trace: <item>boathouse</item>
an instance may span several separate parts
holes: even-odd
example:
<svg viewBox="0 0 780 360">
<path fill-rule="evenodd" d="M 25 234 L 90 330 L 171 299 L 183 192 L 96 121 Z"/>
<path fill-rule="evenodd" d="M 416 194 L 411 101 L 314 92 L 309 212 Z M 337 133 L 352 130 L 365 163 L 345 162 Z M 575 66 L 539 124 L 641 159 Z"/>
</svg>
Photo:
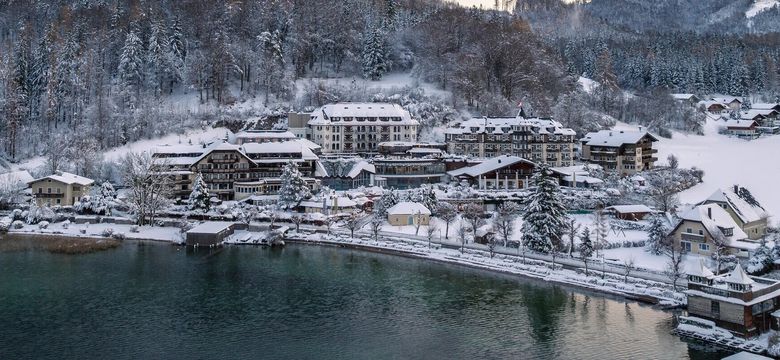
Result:
<svg viewBox="0 0 780 360">
<path fill-rule="evenodd" d="M 186 246 L 212 246 L 220 243 L 235 231 L 236 224 L 233 222 L 205 222 L 186 232 Z"/>
</svg>

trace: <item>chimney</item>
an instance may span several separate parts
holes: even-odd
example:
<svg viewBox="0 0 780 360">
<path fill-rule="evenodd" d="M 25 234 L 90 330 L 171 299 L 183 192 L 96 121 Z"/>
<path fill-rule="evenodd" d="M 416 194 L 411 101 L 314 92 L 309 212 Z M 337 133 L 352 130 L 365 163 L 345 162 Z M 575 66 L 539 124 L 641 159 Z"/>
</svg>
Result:
<svg viewBox="0 0 780 360">
<path fill-rule="evenodd" d="M 610 130 L 609 135 L 610 136 L 612 136 L 612 132 Z"/>
<path fill-rule="evenodd" d="M 638 126 L 638 129 L 641 133 L 642 130 L 642 126 L 640 126 L 642 125 Z"/>
<path fill-rule="evenodd" d="M 708 216 L 711 221 L 712 219 L 712 207 L 710 206 L 707 208 L 708 212 Z"/>
<path fill-rule="evenodd" d="M 734 186 L 733 184 L 733 190 L 735 194 L 739 194 L 739 186 L 735 184 Z"/>
</svg>

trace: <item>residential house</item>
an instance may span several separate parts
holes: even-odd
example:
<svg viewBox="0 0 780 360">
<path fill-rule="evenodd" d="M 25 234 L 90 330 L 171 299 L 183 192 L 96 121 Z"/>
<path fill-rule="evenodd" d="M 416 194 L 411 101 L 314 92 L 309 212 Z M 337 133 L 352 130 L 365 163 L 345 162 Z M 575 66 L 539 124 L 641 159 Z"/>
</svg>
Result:
<svg viewBox="0 0 780 360">
<path fill-rule="evenodd" d="M 748 241 L 748 236 L 736 223 L 726 210 L 715 204 L 703 204 L 685 212 L 680 217 L 680 221 L 670 233 L 675 243 L 680 245 L 686 252 L 706 256 L 717 252 L 718 244 L 724 246 L 729 254 L 738 254 L 742 250 L 752 250 L 756 248 L 756 244 Z"/>
<path fill-rule="evenodd" d="M 758 123 L 753 120 L 732 120 L 734 119 L 725 121 L 724 130 L 726 134 L 740 138 L 750 140 L 758 138 L 760 135 L 758 131 Z"/>
<path fill-rule="evenodd" d="M 603 130 L 596 132 L 588 133 L 580 140 L 581 146 L 581 160 L 602 166 L 605 172 L 617 173 L 623 176 L 629 176 L 641 171 L 652 169 L 657 159 L 656 155 L 658 150 L 653 148 L 653 143 L 659 141 L 655 136 L 646 131 L 608 130 Z"/>
<path fill-rule="evenodd" d="M 320 178 L 321 184 L 335 190 L 346 190 L 362 187 L 375 186 L 374 179 L 376 172 L 375 166 L 367 161 L 360 158 L 343 158 L 339 159 L 322 159 L 320 162 L 325 171 L 324 176 Z"/>
<path fill-rule="evenodd" d="M 765 210 L 752 196 L 746 189 L 735 185 L 733 190 L 725 190 L 719 189 L 709 196 L 702 204 L 716 204 L 725 210 L 742 230 L 746 233 L 748 238 L 752 240 L 760 239 L 766 235 L 768 223 L 768 215 Z"/>
<path fill-rule="evenodd" d="M 780 103 L 754 103 L 752 104 L 751 105 L 751 109 L 764 110 L 774 110 L 780 113 Z"/>
<path fill-rule="evenodd" d="M 422 204 L 414 202 L 400 202 L 387 210 L 388 222 L 389 224 L 394 226 L 417 225 L 428 225 L 430 221 L 431 211 Z"/>
<path fill-rule="evenodd" d="M 489 159 L 477 164 L 450 171 L 447 173 L 451 179 L 468 182 L 470 185 L 475 186 L 480 189 L 503 190 L 514 190 L 527 188 L 529 185 L 529 180 L 536 165 L 532 162 L 521 157 L 509 155 L 504 155 Z"/>
<path fill-rule="evenodd" d="M 515 117 L 497 118 L 475 118 L 455 124 L 445 130 L 445 136 L 448 154 L 468 156 L 481 159 L 492 158 L 503 155 L 511 155 L 528 159 L 537 163 L 546 163 L 552 166 L 569 166 L 573 164 L 574 152 L 575 133 L 572 129 L 563 127 L 561 123 L 551 119 L 533 118 L 526 118 L 519 114 Z"/>
<path fill-rule="evenodd" d="M 378 143 L 392 141 L 416 141 L 419 122 L 411 117 L 410 113 L 397 104 L 383 103 L 336 103 L 326 105 L 319 108 L 312 113 L 308 125 L 311 130 L 311 140 L 322 147 L 322 153 L 346 153 L 369 154 L 378 153 Z"/>
<path fill-rule="evenodd" d="M 691 316 L 711 321 L 717 326 L 728 330 L 737 336 L 745 338 L 753 337 L 772 329 L 778 329 L 778 320 L 780 305 L 780 280 L 748 276 L 743 269 L 741 265 L 737 265 L 730 273 L 715 275 L 700 261 L 686 271 L 688 276 L 688 288 L 685 292 L 687 296 L 687 312 Z"/>
<path fill-rule="evenodd" d="M 709 114 L 719 115 L 724 113 L 728 111 L 729 109 L 727 105 L 717 101 L 709 100 L 705 100 L 707 101 L 702 101 L 698 102 L 698 106 L 705 109 Z"/>
<path fill-rule="evenodd" d="M 555 167 L 551 168 L 553 175 L 559 179 L 559 184 L 562 186 L 578 188 L 601 188 L 605 182 L 601 179 L 591 176 L 589 168 L 599 168 L 599 165 L 573 165 L 575 166 L 561 167 Z"/>
<path fill-rule="evenodd" d="M 736 110 L 740 110 L 744 101 L 741 97 L 731 96 L 715 96 L 710 100 L 719 102 L 726 105 L 728 111 Z"/>
<path fill-rule="evenodd" d="M 83 196 L 89 194 L 91 184 L 93 186 L 94 180 L 67 172 L 56 172 L 58 173 L 41 178 L 29 181 L 28 184 L 31 189 L 36 202 L 40 206 L 46 205 L 53 206 L 57 205 L 64 206 L 71 206 Z"/>
<path fill-rule="evenodd" d="M 679 102 L 686 103 L 691 106 L 696 106 L 697 102 L 698 104 L 700 100 L 700 98 L 693 94 L 679 93 L 673 93 L 671 95 L 674 100 Z"/>
</svg>

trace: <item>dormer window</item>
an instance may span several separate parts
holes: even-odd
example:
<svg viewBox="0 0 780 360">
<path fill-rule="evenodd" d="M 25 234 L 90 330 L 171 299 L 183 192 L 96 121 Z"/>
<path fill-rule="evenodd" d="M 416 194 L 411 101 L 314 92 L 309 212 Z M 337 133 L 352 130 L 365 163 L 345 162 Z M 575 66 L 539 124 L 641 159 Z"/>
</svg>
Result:
<svg viewBox="0 0 780 360">
<path fill-rule="evenodd" d="M 719 229 L 720 229 L 724 236 L 733 236 L 733 227 L 728 228 L 724 228 L 720 227 Z"/>
<path fill-rule="evenodd" d="M 728 285 L 729 289 L 734 291 L 745 292 L 749 290 L 749 286 L 744 284 L 730 283 L 728 283 Z"/>
</svg>

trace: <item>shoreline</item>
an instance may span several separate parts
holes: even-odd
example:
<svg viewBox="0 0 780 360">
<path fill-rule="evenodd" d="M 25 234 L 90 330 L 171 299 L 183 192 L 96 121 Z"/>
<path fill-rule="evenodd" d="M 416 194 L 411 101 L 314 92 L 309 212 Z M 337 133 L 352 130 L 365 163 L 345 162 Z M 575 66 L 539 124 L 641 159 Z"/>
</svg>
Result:
<svg viewBox="0 0 780 360">
<path fill-rule="evenodd" d="M 438 257 L 430 256 L 431 253 L 417 252 L 399 249 L 394 249 L 371 245 L 347 243 L 323 240 L 316 241 L 292 238 L 286 238 L 284 241 L 299 245 L 336 247 L 402 257 L 418 259 L 428 260 L 438 263 L 462 266 L 467 268 L 483 270 L 510 276 L 540 281 L 547 283 L 569 286 L 573 288 L 609 295 L 617 296 L 626 300 L 639 302 L 644 304 L 653 305 L 660 305 L 667 298 L 660 298 L 647 295 L 637 294 L 622 291 L 603 288 L 598 288 L 590 287 L 580 283 L 565 281 L 545 276 L 547 274 L 540 274 L 540 276 L 533 276 L 527 273 L 521 273 L 489 264 L 474 262 L 476 261 L 461 261 L 447 256 L 443 257 Z M 681 304 L 676 306 L 659 306 L 659 310 L 669 311 L 681 308 Z M 530 262 L 539 262 L 536 260 L 527 260 Z M 556 263 L 556 267 L 562 266 Z M 595 278 L 595 275 L 590 275 Z"/>
<path fill-rule="evenodd" d="M 285 237 L 285 242 L 298 245 L 337 247 L 382 254 L 428 260 L 439 263 L 455 265 L 507 275 L 547 282 L 548 283 L 570 286 L 574 288 L 616 296 L 629 300 L 651 305 L 658 305 L 660 310 L 672 310 L 686 307 L 680 301 L 664 297 L 634 292 L 598 284 L 599 280 L 606 283 L 606 279 L 623 278 L 616 274 L 608 273 L 609 277 L 601 278 L 596 269 L 591 269 L 591 274 L 584 279 L 594 282 L 585 282 L 561 276 L 551 272 L 565 271 L 584 276 L 574 270 L 566 269 L 560 264 L 556 264 L 556 269 L 552 270 L 548 261 L 528 259 L 522 265 L 523 269 L 511 268 L 479 260 L 486 259 L 491 260 L 495 258 L 484 257 L 481 250 L 467 250 L 480 259 L 465 259 L 458 253 L 451 255 L 426 251 L 417 251 L 407 248 L 396 247 L 394 242 L 390 244 L 392 247 L 360 242 L 361 243 L 323 239 L 313 240 L 302 238 L 296 235 Z M 22 238 L 41 237 L 66 240 L 74 239 L 100 241 L 105 240 L 118 240 L 111 237 L 92 234 L 69 234 L 33 231 L 10 231 L 2 236 L 2 238 L 9 236 Z M 138 237 L 129 237 L 119 241 L 120 244 L 128 241 L 152 242 L 161 244 L 166 243 L 176 246 L 185 246 L 173 240 L 169 240 Z M 520 258 L 513 255 L 502 255 L 496 254 L 495 259 L 511 257 L 514 261 Z M 247 245 L 264 246 L 257 244 L 230 244 L 222 243 L 221 246 L 243 246 Z M 630 280 L 637 282 L 644 280 L 628 276 Z M 427 244 L 422 250 L 428 250 Z M 407 239 L 411 243 L 417 241 Z"/>
</svg>

